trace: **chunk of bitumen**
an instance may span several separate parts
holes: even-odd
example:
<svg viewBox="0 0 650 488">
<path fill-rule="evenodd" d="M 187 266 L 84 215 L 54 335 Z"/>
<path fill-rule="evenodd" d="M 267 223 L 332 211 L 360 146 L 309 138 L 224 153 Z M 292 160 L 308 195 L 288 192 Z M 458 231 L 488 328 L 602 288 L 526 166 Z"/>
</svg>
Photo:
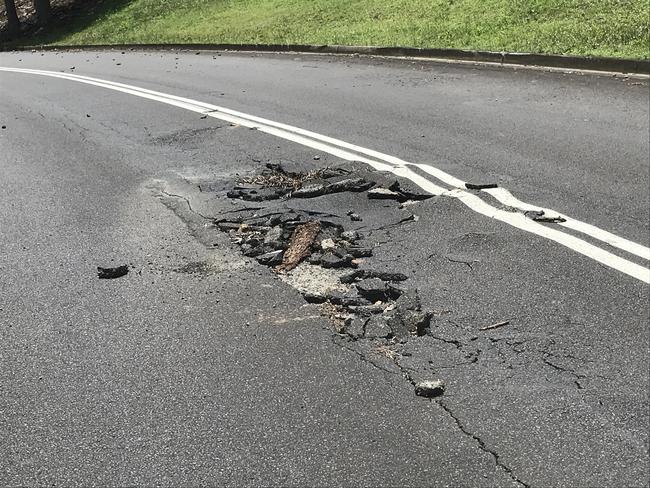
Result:
<svg viewBox="0 0 650 488">
<path fill-rule="evenodd" d="M 304 293 L 303 296 L 305 300 L 309 303 L 316 303 L 318 304 L 323 303 L 327 300 L 325 296 L 321 294 L 315 293 Z"/>
<path fill-rule="evenodd" d="M 388 282 L 387 285 L 387 296 L 393 300 L 397 300 L 403 293 L 407 291 L 405 287 L 397 283 L 392 283 Z"/>
<path fill-rule="evenodd" d="M 388 187 L 393 191 L 401 194 L 404 200 L 402 201 L 411 200 L 417 201 L 429 199 L 433 197 L 433 195 L 425 192 L 420 192 L 419 189 L 413 188 L 411 190 L 402 188 L 399 182 L 396 181 Z"/>
<path fill-rule="evenodd" d="M 282 248 L 285 244 L 283 238 L 283 229 L 279 225 L 271 228 L 266 234 L 264 238 L 264 244 L 273 248 L 278 249 Z"/>
<path fill-rule="evenodd" d="M 376 278 L 369 278 L 361 281 L 356 284 L 356 287 L 359 294 L 371 302 L 381 301 L 385 301 L 387 288 L 386 283 L 380 279 Z"/>
<path fill-rule="evenodd" d="M 376 305 L 372 305 L 358 306 L 354 306 L 348 307 L 348 310 L 353 313 L 357 314 L 360 316 L 369 317 L 373 315 L 380 314 L 384 313 L 385 309 L 383 305 Z"/>
<path fill-rule="evenodd" d="M 396 282 L 408 280 L 408 277 L 402 273 L 396 272 L 388 272 L 368 271 L 368 277 L 375 277 L 388 282 L 396 281 Z"/>
<path fill-rule="evenodd" d="M 368 247 L 348 247 L 347 252 L 351 255 L 356 258 L 369 257 L 371 257 L 373 253 L 373 249 Z"/>
<path fill-rule="evenodd" d="M 290 212 L 280 215 L 280 219 L 282 224 L 286 224 L 288 222 L 299 221 L 300 219 L 300 215 L 299 217 L 296 213 Z"/>
<path fill-rule="evenodd" d="M 249 244 L 245 244 L 241 246 L 242 252 L 245 256 L 250 257 L 256 257 L 261 255 L 264 254 L 264 247 L 260 245 L 256 246 L 252 246 Z"/>
<path fill-rule="evenodd" d="M 358 306 L 363 306 L 368 305 L 371 303 L 363 297 L 352 295 L 337 291 L 333 291 L 326 294 L 326 298 L 333 304 L 345 307 Z"/>
<path fill-rule="evenodd" d="M 359 279 L 363 279 L 365 270 L 354 270 L 353 272 L 347 273 L 343 275 L 339 278 L 340 282 L 344 284 L 348 284 L 353 283 Z"/>
<path fill-rule="evenodd" d="M 276 226 L 282 223 L 282 220 L 280 215 L 272 215 L 267 219 L 266 224 L 267 226 L 272 227 Z"/>
<path fill-rule="evenodd" d="M 129 270 L 127 264 L 122 266 L 114 267 L 109 268 L 97 267 L 98 279 L 114 279 L 119 278 L 128 274 Z"/>
<path fill-rule="evenodd" d="M 368 320 L 365 325 L 365 338 L 387 338 L 392 336 L 392 331 L 387 323 L 385 318 L 381 315 L 372 315 Z"/>
<path fill-rule="evenodd" d="M 259 256 L 256 258 L 259 263 L 268 266 L 272 266 L 280 264 L 282 262 L 283 252 L 285 251 L 279 250 L 275 250 L 277 251 L 268 252 Z"/>
<path fill-rule="evenodd" d="M 346 324 L 344 328 L 345 333 L 352 337 L 356 339 L 364 336 L 364 332 L 365 326 L 367 319 L 363 318 L 356 317 L 350 320 Z"/>
<path fill-rule="evenodd" d="M 467 182 L 465 185 L 467 189 L 477 190 L 498 188 L 498 184 L 494 183 L 480 184 L 476 184 Z"/>
<path fill-rule="evenodd" d="M 292 192 L 291 196 L 294 198 L 311 198 L 324 195 L 326 194 L 326 184 L 309 184 L 311 185 L 306 185 Z"/>
<path fill-rule="evenodd" d="M 219 229 L 223 231 L 234 230 L 240 229 L 239 228 L 241 224 L 236 222 L 218 222 L 216 224 Z"/>
<path fill-rule="evenodd" d="M 416 290 L 410 289 L 412 290 L 405 290 L 401 295 L 395 302 L 395 309 L 399 311 L 405 311 L 410 310 L 417 311 L 421 310 L 421 304 L 419 296 Z"/>
<path fill-rule="evenodd" d="M 417 311 L 409 310 L 409 311 L 402 313 L 402 322 L 411 335 L 421 336 L 425 335 L 430 326 L 432 315 L 430 311 Z"/>
<path fill-rule="evenodd" d="M 440 396 L 444 393 L 445 389 L 445 385 L 443 381 L 439 380 L 425 380 L 419 381 L 415 384 L 415 395 L 430 398 Z"/>
<path fill-rule="evenodd" d="M 341 283 L 349 284 L 361 279 L 372 278 L 378 278 L 387 282 L 396 282 L 408 280 L 408 277 L 402 273 L 367 270 L 355 270 L 340 277 Z"/>
<path fill-rule="evenodd" d="M 334 252 L 329 251 L 322 255 L 320 262 L 321 266 L 325 268 L 339 268 L 346 267 L 350 266 L 353 258 L 350 254 L 343 257 L 340 257 L 333 253 Z"/>
</svg>

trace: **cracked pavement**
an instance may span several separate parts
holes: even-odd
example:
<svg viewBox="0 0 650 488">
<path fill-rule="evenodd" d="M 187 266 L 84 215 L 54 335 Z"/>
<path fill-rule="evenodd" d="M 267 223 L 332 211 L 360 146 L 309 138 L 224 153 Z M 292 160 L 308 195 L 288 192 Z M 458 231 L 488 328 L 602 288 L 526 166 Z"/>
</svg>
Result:
<svg viewBox="0 0 650 488">
<path fill-rule="evenodd" d="M 307 171 L 342 163 L 337 158 L 257 132 L 129 96 L 57 80 L 0 72 L 0 142 L 2 251 L 0 258 L 0 485 L 64 485 L 501 486 L 646 486 L 648 481 L 648 286 L 553 244 L 472 212 L 456 200 L 438 196 L 400 209 L 399 204 L 352 193 L 277 202 L 281 206 L 341 217 L 374 245 L 363 267 L 404 273 L 433 317 L 427 334 L 400 341 L 342 335 L 317 304 L 308 303 L 290 283 L 247 256 L 211 222 L 241 207 L 264 208 L 259 202 L 235 202 L 225 197 L 234 176 L 252 174 L 267 162 L 292 164 Z M 507 183 L 517 194 L 648 245 L 648 87 L 624 79 L 404 62 L 331 57 L 137 53 L 1 53 L 0 65 L 78 72 L 195 98 L 297 125 L 420 162 L 430 162 L 470 181 Z M 413 383 L 425 379 L 444 380 L 445 394 L 432 399 L 415 397 Z M 97 280 L 96 266 L 131 265 L 128 276 L 115 280 Z M 363 220 L 351 223 L 347 212 L 357 213 Z M 508 325 L 480 330 L 505 320 Z"/>
</svg>

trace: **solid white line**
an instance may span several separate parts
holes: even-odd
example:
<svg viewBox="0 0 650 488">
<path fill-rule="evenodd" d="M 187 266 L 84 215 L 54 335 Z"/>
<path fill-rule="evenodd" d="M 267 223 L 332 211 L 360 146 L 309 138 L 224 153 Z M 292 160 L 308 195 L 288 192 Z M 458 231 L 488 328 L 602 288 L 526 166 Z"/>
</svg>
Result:
<svg viewBox="0 0 650 488">
<path fill-rule="evenodd" d="M 503 211 L 491 206 L 476 196 L 458 188 L 450 191 L 435 184 L 414 172 L 407 167 L 412 164 L 398 158 L 299 128 L 183 97 L 179 97 L 133 86 L 84 76 L 40 70 L 0 67 L 0 71 L 32 74 L 70 80 L 130 94 L 203 114 L 246 127 L 251 128 L 325 152 L 350 161 L 361 161 L 380 171 L 389 171 L 412 181 L 426 191 L 435 195 L 444 194 L 458 199 L 474 211 L 558 243 L 614 269 L 650 284 L 650 270 L 606 251 L 578 238 L 539 224 L 521 214 Z M 457 188 L 462 181 L 435 168 L 425 165 L 414 165 Z M 386 164 L 375 160 L 377 159 L 390 163 Z"/>
</svg>

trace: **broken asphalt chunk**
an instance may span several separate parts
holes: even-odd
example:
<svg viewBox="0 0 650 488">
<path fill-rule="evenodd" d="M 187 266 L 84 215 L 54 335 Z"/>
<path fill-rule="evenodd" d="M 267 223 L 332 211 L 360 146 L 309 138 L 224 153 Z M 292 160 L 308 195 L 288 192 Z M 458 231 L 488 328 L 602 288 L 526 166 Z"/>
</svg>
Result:
<svg viewBox="0 0 650 488">
<path fill-rule="evenodd" d="M 381 301 L 385 301 L 387 297 L 387 287 L 386 282 L 378 278 L 369 278 L 361 281 L 356 284 L 357 292 L 363 297 L 371 302 Z"/>
<path fill-rule="evenodd" d="M 389 282 L 394 281 L 398 282 L 408 280 L 407 276 L 401 273 L 393 272 L 388 272 L 368 270 L 355 270 L 340 277 L 341 283 L 348 284 L 353 283 L 356 281 L 368 278 L 378 278 L 384 281 Z"/>
<path fill-rule="evenodd" d="M 559 216 L 547 216 L 544 211 L 540 210 L 532 210 L 524 212 L 525 216 L 537 222 L 546 223 L 559 223 L 566 222 L 566 218 Z"/>
<path fill-rule="evenodd" d="M 117 267 L 109 268 L 97 267 L 98 279 L 114 279 L 119 278 L 128 274 L 129 270 L 127 265 Z"/>
<path fill-rule="evenodd" d="M 328 251 L 321 256 L 320 261 L 320 265 L 324 268 L 338 268 L 347 267 L 352 264 L 353 257 L 350 255 L 344 255 L 343 257 L 337 256 L 333 251 Z"/>
<path fill-rule="evenodd" d="M 445 389 L 445 385 L 443 381 L 439 380 L 425 380 L 417 382 L 414 386 L 415 386 L 415 395 L 430 398 L 440 396 L 444 393 Z"/>
<path fill-rule="evenodd" d="M 259 263 L 268 266 L 273 266 L 278 265 L 282 262 L 282 258 L 283 252 L 282 250 L 277 250 L 260 255 L 256 258 Z"/>
<path fill-rule="evenodd" d="M 374 315 L 369 318 L 365 325 L 365 337 L 370 338 L 387 338 L 392 336 L 392 332 L 384 317 L 380 315 Z"/>
<path fill-rule="evenodd" d="M 430 199 L 434 195 L 424 192 L 419 192 L 417 193 L 403 189 L 398 181 L 396 181 L 389 186 L 389 190 L 401 194 L 404 200 L 403 201 L 411 200 L 418 201 Z"/>
<path fill-rule="evenodd" d="M 355 258 L 371 257 L 373 252 L 373 248 L 355 247 L 348 247 L 347 252 Z"/>
<path fill-rule="evenodd" d="M 294 198 L 311 198 L 336 193 L 344 192 L 348 191 L 353 192 L 361 192 L 373 187 L 375 183 L 369 182 L 362 178 L 355 178 L 353 179 L 345 179 L 337 182 L 321 184 L 313 184 L 304 186 L 292 192 L 291 196 Z"/>
<path fill-rule="evenodd" d="M 356 339 L 360 338 L 364 336 L 364 332 L 367 319 L 356 317 L 358 318 L 352 318 L 348 320 L 344 328 L 344 332 L 351 337 Z"/>
<path fill-rule="evenodd" d="M 465 183 L 466 188 L 469 189 L 474 190 L 478 190 L 489 189 L 498 188 L 498 184 L 495 183 L 481 184 Z"/>
<path fill-rule="evenodd" d="M 329 302 L 335 305 L 346 307 L 365 306 L 370 305 L 370 302 L 363 297 L 359 296 L 352 296 L 342 292 L 334 291 L 327 294 L 326 297 Z"/>
</svg>

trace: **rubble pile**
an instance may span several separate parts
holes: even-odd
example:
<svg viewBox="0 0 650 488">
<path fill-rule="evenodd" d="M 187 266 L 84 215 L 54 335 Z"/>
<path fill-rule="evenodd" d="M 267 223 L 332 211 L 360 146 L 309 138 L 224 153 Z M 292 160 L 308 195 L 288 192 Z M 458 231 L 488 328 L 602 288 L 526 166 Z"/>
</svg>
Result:
<svg viewBox="0 0 650 488">
<path fill-rule="evenodd" d="M 215 220 L 215 225 L 221 230 L 228 233 L 232 241 L 238 245 L 245 256 L 250 257 L 282 274 L 290 273 L 302 263 L 330 270 L 349 270 L 337 275 L 341 285 L 339 289 L 320 292 L 302 292 L 306 302 L 327 304 L 329 312 L 339 323 L 339 331 L 354 340 L 363 338 L 405 340 L 412 336 L 424 335 L 429 327 L 432 313 L 423 311 L 417 291 L 403 286 L 408 277 L 402 273 L 367 270 L 368 258 L 372 258 L 374 244 L 366 240 L 360 231 L 345 228 L 341 218 L 323 218 L 321 212 L 274 206 L 272 200 L 312 198 L 341 192 L 366 193 L 368 199 L 394 200 L 401 203 L 411 200 L 420 200 L 430 197 L 404 191 L 397 182 L 385 187 L 342 168 L 326 168 L 306 173 L 291 172 L 276 164 L 268 164 L 261 173 L 240 180 L 226 195 L 233 200 L 268 202 L 265 207 L 250 210 L 244 209 L 229 217 Z"/>
</svg>

